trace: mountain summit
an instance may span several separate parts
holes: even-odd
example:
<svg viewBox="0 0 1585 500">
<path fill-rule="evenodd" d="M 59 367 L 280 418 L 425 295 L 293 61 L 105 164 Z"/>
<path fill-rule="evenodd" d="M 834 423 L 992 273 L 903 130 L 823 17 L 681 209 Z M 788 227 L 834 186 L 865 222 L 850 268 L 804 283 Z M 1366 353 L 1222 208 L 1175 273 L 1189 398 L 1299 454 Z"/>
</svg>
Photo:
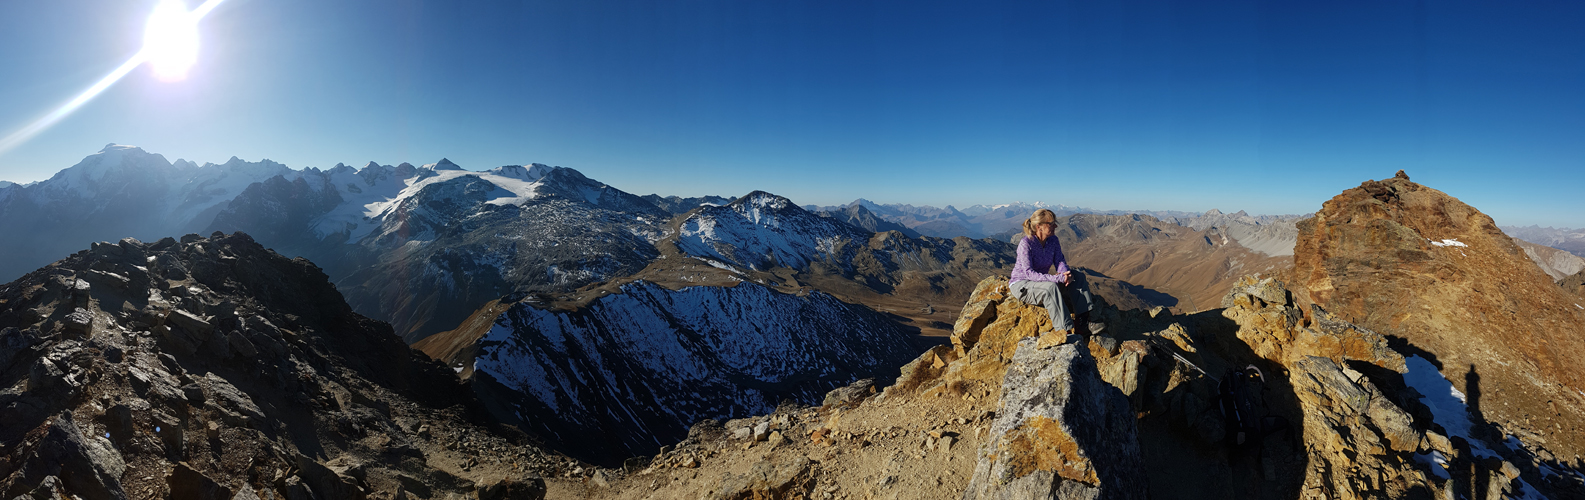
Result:
<svg viewBox="0 0 1585 500">
<path fill-rule="evenodd" d="M 1297 283 L 1315 303 L 1347 320 L 1386 334 L 1400 336 L 1412 350 L 1425 352 L 1483 416 L 1530 445 L 1544 446 L 1563 457 L 1585 453 L 1585 365 L 1578 362 L 1585 349 L 1585 308 L 1579 298 L 1566 293 L 1525 254 L 1487 215 L 1443 192 L 1414 183 L 1401 171 L 1391 179 L 1367 181 L 1328 200 L 1314 218 L 1299 222 L 1294 271 Z"/>
</svg>

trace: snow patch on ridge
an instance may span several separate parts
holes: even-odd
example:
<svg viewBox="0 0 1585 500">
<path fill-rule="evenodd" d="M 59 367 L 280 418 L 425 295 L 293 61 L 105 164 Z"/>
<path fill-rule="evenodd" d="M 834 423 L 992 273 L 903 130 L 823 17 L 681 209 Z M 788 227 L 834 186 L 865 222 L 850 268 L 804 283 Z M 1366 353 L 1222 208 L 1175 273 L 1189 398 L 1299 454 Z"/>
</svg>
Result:
<svg viewBox="0 0 1585 500">
<path fill-rule="evenodd" d="M 1452 246 L 1461 247 L 1467 247 L 1468 245 L 1459 241 L 1456 239 L 1444 239 L 1440 241 L 1429 240 L 1432 245 L 1440 247 Z"/>
</svg>

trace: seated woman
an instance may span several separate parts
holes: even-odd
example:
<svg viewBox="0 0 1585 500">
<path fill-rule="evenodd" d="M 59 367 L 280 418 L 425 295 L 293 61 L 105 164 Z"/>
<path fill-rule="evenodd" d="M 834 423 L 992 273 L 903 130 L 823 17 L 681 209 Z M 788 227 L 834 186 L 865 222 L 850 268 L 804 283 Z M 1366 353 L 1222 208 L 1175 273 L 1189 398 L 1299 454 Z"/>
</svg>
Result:
<svg viewBox="0 0 1585 500">
<path fill-rule="evenodd" d="M 1076 333 L 1090 335 L 1088 319 L 1093 304 L 1087 284 L 1081 273 L 1072 273 L 1066 263 L 1058 239 L 1054 236 L 1056 215 L 1048 209 L 1039 209 L 1023 223 L 1023 237 L 1017 246 L 1017 260 L 1011 273 L 1010 292 L 1027 304 L 1042 306 L 1048 310 L 1053 328 L 1060 334 Z M 1069 305 L 1078 318 L 1070 318 Z M 1055 265 L 1055 273 L 1049 272 Z"/>
</svg>

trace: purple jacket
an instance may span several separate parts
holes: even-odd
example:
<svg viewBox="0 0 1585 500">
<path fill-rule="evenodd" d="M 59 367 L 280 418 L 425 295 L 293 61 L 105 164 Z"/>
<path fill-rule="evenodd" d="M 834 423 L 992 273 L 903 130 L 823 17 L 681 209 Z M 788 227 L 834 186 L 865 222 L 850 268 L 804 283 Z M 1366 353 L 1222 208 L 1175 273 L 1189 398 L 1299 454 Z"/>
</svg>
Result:
<svg viewBox="0 0 1585 500">
<path fill-rule="evenodd" d="M 1011 282 L 1032 281 L 1061 282 L 1058 275 L 1069 270 L 1056 235 L 1051 235 L 1044 245 L 1034 238 L 1026 236 L 1019 242 L 1017 250 L 1017 259 L 1010 276 Z M 1049 269 L 1054 263 L 1057 267 L 1056 274 L 1046 274 L 1045 270 Z"/>
</svg>

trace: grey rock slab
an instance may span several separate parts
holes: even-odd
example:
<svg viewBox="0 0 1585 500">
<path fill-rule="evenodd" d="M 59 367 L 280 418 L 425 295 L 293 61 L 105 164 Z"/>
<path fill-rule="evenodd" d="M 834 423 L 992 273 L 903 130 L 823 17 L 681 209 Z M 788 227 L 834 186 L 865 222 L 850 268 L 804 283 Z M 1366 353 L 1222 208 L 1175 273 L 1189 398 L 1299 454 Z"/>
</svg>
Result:
<svg viewBox="0 0 1585 500">
<path fill-rule="evenodd" d="M 1096 363 L 1088 351 L 1069 344 L 1051 349 L 1036 349 L 1034 337 L 1020 342 L 1004 379 L 1001 399 L 1004 405 L 992 425 L 987 439 L 979 451 L 974 473 L 964 492 L 963 499 L 1016 499 L 1048 498 L 1147 499 L 1143 459 L 1138 442 L 1136 420 L 1124 394 L 1098 377 Z"/>
</svg>

